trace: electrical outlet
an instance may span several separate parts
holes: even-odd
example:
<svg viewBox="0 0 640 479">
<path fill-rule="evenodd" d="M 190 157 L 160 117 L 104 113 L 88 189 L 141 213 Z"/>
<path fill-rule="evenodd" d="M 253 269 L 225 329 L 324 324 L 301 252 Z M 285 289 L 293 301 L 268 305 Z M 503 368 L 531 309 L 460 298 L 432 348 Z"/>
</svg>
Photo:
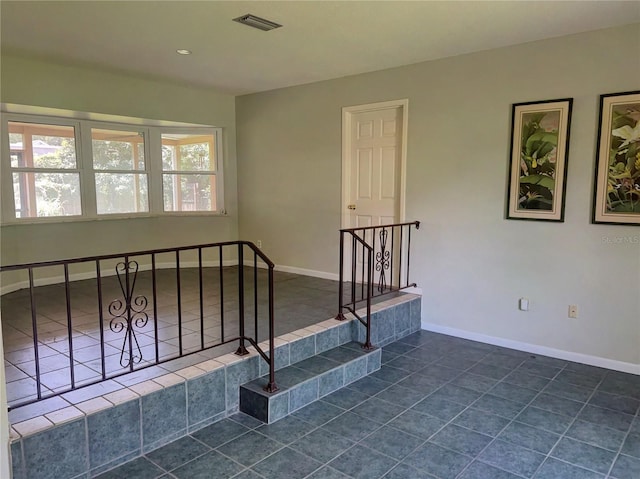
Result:
<svg viewBox="0 0 640 479">
<path fill-rule="evenodd" d="M 569 305 L 568 313 L 568 317 L 570 318 L 574 318 L 574 319 L 578 317 L 578 306 L 576 305 Z"/>
<path fill-rule="evenodd" d="M 528 311 L 529 309 L 529 300 L 526 298 L 520 298 L 519 301 L 519 309 L 522 311 Z"/>
<path fill-rule="evenodd" d="M 262 248 L 262 242 L 261 240 L 257 240 L 257 246 L 258 248 Z"/>
</svg>

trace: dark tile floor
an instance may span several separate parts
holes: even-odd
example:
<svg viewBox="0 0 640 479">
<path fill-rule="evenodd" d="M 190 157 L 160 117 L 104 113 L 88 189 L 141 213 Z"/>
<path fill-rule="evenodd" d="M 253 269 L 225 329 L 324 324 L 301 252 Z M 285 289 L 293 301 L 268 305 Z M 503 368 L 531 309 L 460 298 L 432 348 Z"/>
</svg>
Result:
<svg viewBox="0 0 640 479">
<path fill-rule="evenodd" d="M 383 348 L 383 367 L 377 372 L 302 409 L 270 426 L 241 414 L 227 418 L 102 475 L 100 479 L 284 478 L 333 479 L 345 478 L 388 479 L 506 479 L 527 478 L 546 479 L 640 479 L 640 377 L 422 331 Z"/>
<path fill-rule="evenodd" d="M 110 306 L 123 297 L 116 276 L 109 276 L 102 279 L 103 328 L 100 327 L 99 305 L 96 279 L 71 282 L 69 290 L 71 324 L 68 323 L 66 292 L 63 284 L 36 287 L 35 297 L 41 388 L 44 396 L 70 389 L 70 348 L 73 353 L 73 371 L 76 385 L 84 385 L 99 380 L 102 372 L 101 343 L 102 337 L 105 359 L 105 373 L 108 378 L 127 371 L 120 363 L 124 332 L 118 327 L 112 328 Z M 150 272 L 139 272 L 133 293 L 147 298 L 146 312 L 150 318 L 146 324 L 137 324 L 135 328 L 142 361 L 135 365 L 135 369 L 155 362 L 155 341 L 157 324 L 158 357 L 160 361 L 179 356 L 180 339 L 184 353 L 200 350 L 202 340 L 207 347 L 239 334 L 238 267 L 225 267 L 220 281 L 220 268 L 203 268 L 202 323 L 200 319 L 200 280 L 197 268 L 182 268 L 180 276 L 180 309 L 178 305 L 176 269 L 157 270 L 156 296 L 153 292 Z M 1 305 L 8 401 L 11 406 L 36 397 L 36 367 L 30 296 L 28 288 L 1 296 Z M 280 335 L 324 321 L 336 315 L 338 286 L 336 281 L 281 272 L 275 272 L 275 335 Z M 253 290 L 256 283 L 258 291 L 258 341 L 268 338 L 266 271 L 258 269 L 255 284 L 253 268 L 245 267 L 245 314 L 247 335 L 253 336 L 255 307 Z M 236 350 L 237 342 L 182 359 L 181 368 Z M 178 329 L 178 311 L 181 311 L 182 329 Z M 161 365 L 157 367 L 160 374 L 166 374 Z M 172 363 L 165 363 L 167 370 L 172 370 Z M 73 347 L 69 347 L 69 328 Z M 224 317 L 224 334 L 220 325 Z M 120 380 L 127 382 L 128 374 Z"/>
</svg>

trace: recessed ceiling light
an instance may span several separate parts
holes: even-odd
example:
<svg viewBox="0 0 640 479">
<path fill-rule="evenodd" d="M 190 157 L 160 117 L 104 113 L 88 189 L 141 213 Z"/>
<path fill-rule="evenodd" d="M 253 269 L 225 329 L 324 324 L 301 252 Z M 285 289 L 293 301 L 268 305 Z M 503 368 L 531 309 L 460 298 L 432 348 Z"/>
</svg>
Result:
<svg viewBox="0 0 640 479">
<path fill-rule="evenodd" d="M 243 24 L 249 26 L 265 31 L 269 31 L 283 26 L 272 21 L 250 14 L 245 15 L 232 19 L 235 21 Z"/>
<path fill-rule="evenodd" d="M 177 49 L 176 52 L 181 55 L 189 55 L 193 52 L 191 50 L 185 49 Z"/>
</svg>

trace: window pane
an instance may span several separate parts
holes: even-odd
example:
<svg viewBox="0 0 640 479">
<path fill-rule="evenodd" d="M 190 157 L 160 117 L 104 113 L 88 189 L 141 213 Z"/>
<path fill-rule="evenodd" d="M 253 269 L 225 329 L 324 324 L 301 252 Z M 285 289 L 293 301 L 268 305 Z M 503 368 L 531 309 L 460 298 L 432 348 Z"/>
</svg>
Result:
<svg viewBox="0 0 640 479">
<path fill-rule="evenodd" d="M 215 171 L 215 160 L 214 135 L 172 134 L 166 134 L 162 134 L 163 158 L 163 169 L 177 171 Z"/>
<path fill-rule="evenodd" d="M 11 162 L 11 167 L 17 167 L 26 166 L 24 162 L 24 136 L 20 133 L 9 133 L 10 152 Z M 11 121 L 8 126 L 11 128 Z"/>
<path fill-rule="evenodd" d="M 183 174 L 163 174 L 163 189 L 164 211 L 216 211 L 215 175 Z"/>
<path fill-rule="evenodd" d="M 13 167 L 17 167 L 24 166 L 24 152 L 20 150 L 15 150 L 12 148 L 10 152 L 11 166 Z"/>
<path fill-rule="evenodd" d="M 176 161 L 176 145 L 167 145 L 163 143 L 162 146 L 162 154 L 163 170 L 174 170 Z"/>
<path fill-rule="evenodd" d="M 13 172 L 13 179 L 16 218 L 64 216 L 82 215 L 81 203 L 79 173 L 35 173 Z"/>
<path fill-rule="evenodd" d="M 77 168 L 74 127 L 66 126 L 12 122 L 8 122 L 11 160 L 11 167 L 66 169 L 73 169 Z"/>
<path fill-rule="evenodd" d="M 97 210 L 98 214 L 136 213 L 149 211 L 148 200 L 147 175 L 143 174 L 111 173 L 95 173 Z"/>
<path fill-rule="evenodd" d="M 92 129 L 92 137 L 93 159 L 94 168 L 98 170 L 144 170 L 144 137 L 142 133 L 134 131 L 107 130 L 105 129 Z"/>
</svg>

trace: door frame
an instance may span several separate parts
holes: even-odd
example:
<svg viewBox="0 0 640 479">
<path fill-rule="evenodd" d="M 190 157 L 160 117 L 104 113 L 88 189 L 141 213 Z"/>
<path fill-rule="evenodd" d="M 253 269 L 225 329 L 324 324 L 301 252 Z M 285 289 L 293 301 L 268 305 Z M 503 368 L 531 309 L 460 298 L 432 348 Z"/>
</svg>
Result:
<svg viewBox="0 0 640 479">
<path fill-rule="evenodd" d="M 399 205 L 399 215 L 398 222 L 404 222 L 406 207 L 405 203 L 406 197 L 406 172 L 408 125 L 408 99 L 393 100 L 352 106 L 342 108 L 342 168 L 341 227 L 346 228 L 350 226 L 349 221 L 350 217 L 348 207 L 351 190 L 351 168 L 353 159 L 351 157 L 351 132 L 353 119 L 353 115 L 364 112 L 389 109 L 394 108 L 401 108 L 402 112 L 402 132 L 400 150 L 399 174 L 400 178 Z"/>
</svg>

